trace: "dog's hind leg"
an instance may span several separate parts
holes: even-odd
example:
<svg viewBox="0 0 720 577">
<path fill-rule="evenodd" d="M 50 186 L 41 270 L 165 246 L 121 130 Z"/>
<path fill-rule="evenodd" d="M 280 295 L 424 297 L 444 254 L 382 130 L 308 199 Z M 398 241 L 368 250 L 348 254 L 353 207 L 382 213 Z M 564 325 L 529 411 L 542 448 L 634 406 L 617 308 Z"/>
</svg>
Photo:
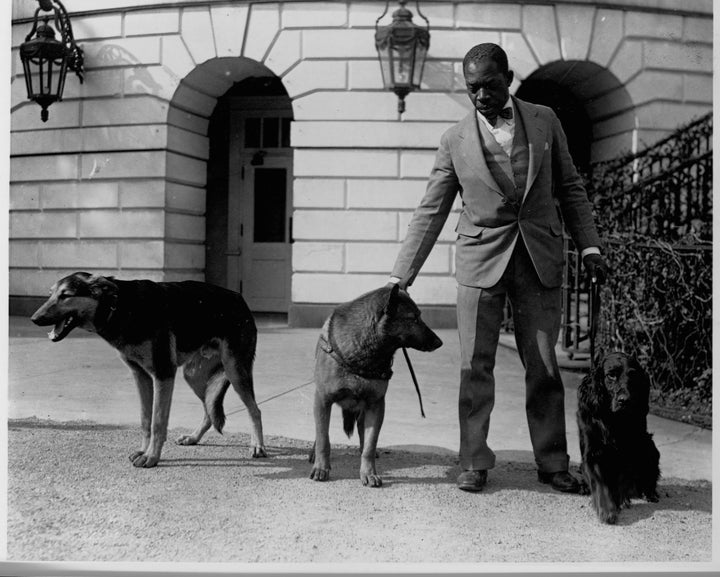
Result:
<svg viewBox="0 0 720 577">
<path fill-rule="evenodd" d="M 247 409 L 252 422 L 251 455 L 254 458 L 268 457 L 264 445 L 261 413 L 255 398 L 252 371 L 252 363 L 248 361 L 247 366 L 242 366 L 237 356 L 225 341 L 220 348 L 222 361 L 225 373 Z"/>
<path fill-rule="evenodd" d="M 384 419 L 385 407 L 385 400 L 382 398 L 372 405 L 367 405 L 364 412 L 363 425 L 364 430 L 363 447 L 361 457 L 360 478 L 363 485 L 373 487 L 380 487 L 382 484 L 382 480 L 377 474 L 375 464 L 377 444 L 381 427 Z"/>
<path fill-rule="evenodd" d="M 639 482 L 639 490 L 648 502 L 659 502 L 659 497 L 657 490 L 657 483 L 661 476 L 659 465 L 660 454 L 652 440 L 648 440 L 647 446 L 643 455 L 638 465 L 641 470 Z"/>
<path fill-rule="evenodd" d="M 195 445 L 199 442 L 212 425 L 221 434 L 225 423 L 225 416 L 223 408 L 223 400 L 230 383 L 225 375 L 218 357 L 217 364 L 211 367 L 214 371 L 202 370 L 208 362 L 201 357 L 199 363 L 194 357 L 184 366 L 184 376 L 191 388 L 203 403 L 204 414 L 201 423 L 190 435 L 183 435 L 176 439 L 177 444 L 186 446 Z"/>
<path fill-rule="evenodd" d="M 186 446 L 194 445 L 198 444 L 201 439 L 211 426 L 211 421 L 206 411 L 200 424 L 190 435 L 182 435 L 176 439 L 176 444 Z"/>
</svg>

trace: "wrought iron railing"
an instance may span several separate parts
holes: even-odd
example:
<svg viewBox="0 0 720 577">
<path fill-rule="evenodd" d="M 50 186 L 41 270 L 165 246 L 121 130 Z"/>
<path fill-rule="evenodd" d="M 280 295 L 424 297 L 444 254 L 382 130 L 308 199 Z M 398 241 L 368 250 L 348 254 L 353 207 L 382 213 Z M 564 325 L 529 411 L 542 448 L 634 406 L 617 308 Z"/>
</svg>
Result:
<svg viewBox="0 0 720 577">
<path fill-rule="evenodd" d="M 699 246 L 701 250 L 708 250 L 712 235 L 712 114 L 707 114 L 642 152 L 595 164 L 586 185 L 593 203 L 601 235 L 607 239 L 627 234 L 643 236 L 674 245 Z M 563 292 L 563 324 L 562 345 L 571 357 L 589 354 L 588 325 L 588 288 L 580 258 L 570 239 L 566 237 L 566 265 Z"/>
</svg>

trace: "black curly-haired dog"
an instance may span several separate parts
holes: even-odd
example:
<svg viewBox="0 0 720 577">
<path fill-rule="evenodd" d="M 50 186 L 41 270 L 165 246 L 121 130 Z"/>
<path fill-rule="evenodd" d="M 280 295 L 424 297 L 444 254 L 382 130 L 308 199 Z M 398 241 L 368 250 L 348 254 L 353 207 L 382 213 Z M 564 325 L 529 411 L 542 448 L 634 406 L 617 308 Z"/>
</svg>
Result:
<svg viewBox="0 0 720 577">
<path fill-rule="evenodd" d="M 660 477 L 659 462 L 660 455 L 647 429 L 647 417 L 649 405 L 649 377 L 636 359 L 622 352 L 611 352 L 599 360 L 594 368 L 583 380 L 578 389 L 578 404 L 577 417 L 585 494 L 590 493 L 595 511 L 602 523 L 615 524 L 620 508 L 630 505 L 630 499 L 643 497 L 650 502 L 657 502 L 657 482 Z"/>
</svg>

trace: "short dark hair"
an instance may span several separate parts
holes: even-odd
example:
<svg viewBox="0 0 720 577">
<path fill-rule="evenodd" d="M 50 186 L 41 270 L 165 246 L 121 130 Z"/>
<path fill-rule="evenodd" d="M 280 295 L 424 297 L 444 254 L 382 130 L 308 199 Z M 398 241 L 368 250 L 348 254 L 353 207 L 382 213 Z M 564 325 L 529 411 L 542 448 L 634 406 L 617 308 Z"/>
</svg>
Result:
<svg viewBox="0 0 720 577">
<path fill-rule="evenodd" d="M 489 59 L 495 62 L 502 73 L 507 74 L 509 71 L 509 67 L 507 55 L 501 47 L 493 43 L 481 43 L 471 48 L 464 57 L 463 64 L 463 71 L 467 67 L 470 62 L 478 62 Z"/>
</svg>

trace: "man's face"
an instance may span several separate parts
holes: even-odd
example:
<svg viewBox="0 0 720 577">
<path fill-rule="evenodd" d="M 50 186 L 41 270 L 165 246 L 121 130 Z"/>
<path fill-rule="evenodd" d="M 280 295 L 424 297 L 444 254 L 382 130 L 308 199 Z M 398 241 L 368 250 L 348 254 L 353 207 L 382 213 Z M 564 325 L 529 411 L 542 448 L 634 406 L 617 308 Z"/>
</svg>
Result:
<svg viewBox="0 0 720 577">
<path fill-rule="evenodd" d="M 504 106 L 509 96 L 509 88 L 513 79 L 512 70 L 505 73 L 500 71 L 497 64 L 491 58 L 478 62 L 469 62 L 464 71 L 467 93 L 474 107 L 485 117 L 496 117 Z"/>
</svg>

